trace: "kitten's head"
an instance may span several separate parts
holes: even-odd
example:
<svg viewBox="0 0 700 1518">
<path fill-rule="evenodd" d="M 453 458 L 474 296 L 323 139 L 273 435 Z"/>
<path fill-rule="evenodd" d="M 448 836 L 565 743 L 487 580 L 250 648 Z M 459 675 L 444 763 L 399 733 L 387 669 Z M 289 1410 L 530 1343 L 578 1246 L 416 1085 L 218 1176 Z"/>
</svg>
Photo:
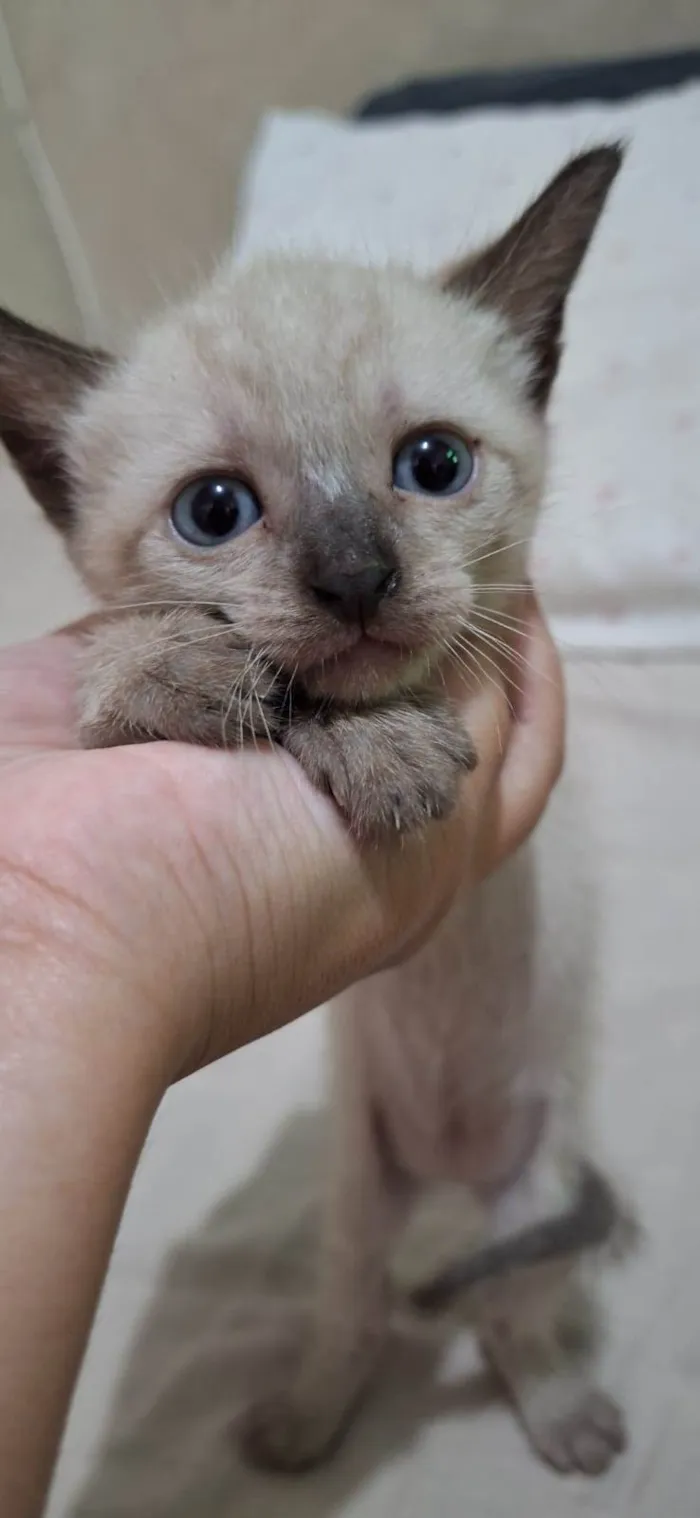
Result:
<svg viewBox="0 0 700 1518">
<path fill-rule="evenodd" d="M 192 602 L 227 620 L 241 639 L 319 694 L 362 700 L 418 678 L 524 576 L 527 549 L 542 488 L 545 446 L 544 409 L 557 368 L 564 304 L 621 160 L 620 149 L 607 146 L 569 163 L 504 238 L 432 281 L 393 268 L 377 271 L 337 262 L 278 257 L 221 272 L 203 293 L 146 330 L 120 363 L 47 337 L 8 316 L 0 316 L 0 434 L 36 496 L 65 535 L 72 556 L 88 583 L 105 604 Z"/>
</svg>

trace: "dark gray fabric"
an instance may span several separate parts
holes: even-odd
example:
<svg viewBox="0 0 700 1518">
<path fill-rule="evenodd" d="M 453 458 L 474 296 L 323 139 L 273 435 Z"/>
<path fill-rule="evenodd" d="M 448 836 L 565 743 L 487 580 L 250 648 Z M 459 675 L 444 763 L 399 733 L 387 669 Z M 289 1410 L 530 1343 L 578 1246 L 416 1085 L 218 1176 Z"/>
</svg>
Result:
<svg viewBox="0 0 700 1518">
<path fill-rule="evenodd" d="M 390 89 L 374 94 L 359 104 L 353 115 L 359 120 L 374 120 L 413 114 L 440 114 L 506 106 L 526 106 L 542 104 L 563 104 L 587 101 L 622 101 L 654 91 L 673 87 L 700 77 L 700 49 L 680 53 L 513 71 L 473 73 L 404 82 Z"/>
<path fill-rule="evenodd" d="M 578 1186 L 570 1207 L 559 1215 L 542 1221 L 515 1234 L 487 1245 L 467 1259 L 457 1260 L 431 1281 L 412 1292 L 412 1304 L 421 1311 L 434 1312 L 444 1308 L 459 1294 L 485 1281 L 602 1246 L 609 1242 L 616 1229 L 628 1224 L 611 1184 L 592 1164 L 582 1163 Z"/>
</svg>

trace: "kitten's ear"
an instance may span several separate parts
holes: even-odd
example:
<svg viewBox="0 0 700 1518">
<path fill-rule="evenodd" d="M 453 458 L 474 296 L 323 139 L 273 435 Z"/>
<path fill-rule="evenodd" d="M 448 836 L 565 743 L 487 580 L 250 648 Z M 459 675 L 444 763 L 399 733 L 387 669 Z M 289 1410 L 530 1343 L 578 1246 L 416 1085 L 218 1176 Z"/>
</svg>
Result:
<svg viewBox="0 0 700 1518">
<path fill-rule="evenodd" d="M 97 382 L 111 362 L 106 354 L 85 348 L 32 326 L 0 308 L 0 437 L 30 490 L 54 525 L 65 531 L 71 524 L 71 486 L 63 441 L 65 419 L 78 403 L 81 393 Z"/>
<path fill-rule="evenodd" d="M 545 404 L 558 368 L 565 303 L 624 155 L 621 145 L 607 145 L 586 152 L 568 163 L 508 231 L 495 242 L 448 271 L 443 277 L 443 287 L 454 294 L 471 296 L 501 312 L 531 349 L 533 361 L 530 396 L 539 407 Z"/>
</svg>

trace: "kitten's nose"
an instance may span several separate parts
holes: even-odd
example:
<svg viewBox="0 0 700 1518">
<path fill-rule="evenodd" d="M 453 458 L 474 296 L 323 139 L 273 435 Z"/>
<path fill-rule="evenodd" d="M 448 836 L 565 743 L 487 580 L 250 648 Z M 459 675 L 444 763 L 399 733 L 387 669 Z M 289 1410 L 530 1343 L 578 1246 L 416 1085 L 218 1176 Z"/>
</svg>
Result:
<svg viewBox="0 0 700 1518">
<path fill-rule="evenodd" d="M 339 620 L 345 623 L 359 622 L 363 626 L 375 617 L 384 598 L 396 590 L 399 578 L 397 569 L 384 562 L 376 562 L 354 572 L 334 572 L 318 575 L 310 587 L 319 602 L 324 606 Z"/>
</svg>

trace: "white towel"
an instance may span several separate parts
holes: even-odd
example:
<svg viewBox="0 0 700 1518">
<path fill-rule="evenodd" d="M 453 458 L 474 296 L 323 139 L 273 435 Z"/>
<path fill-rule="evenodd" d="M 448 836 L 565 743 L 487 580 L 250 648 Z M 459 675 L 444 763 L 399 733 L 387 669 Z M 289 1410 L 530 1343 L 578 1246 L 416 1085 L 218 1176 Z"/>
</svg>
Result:
<svg viewBox="0 0 700 1518">
<path fill-rule="evenodd" d="M 492 111 L 438 119 L 414 118 L 376 125 L 351 123 L 320 115 L 287 113 L 271 115 L 263 125 L 245 188 L 235 252 L 241 258 L 274 246 L 353 254 L 365 260 L 407 259 L 428 270 L 506 226 L 570 154 L 599 141 L 627 139 L 631 148 L 569 305 L 566 351 L 552 407 L 553 451 L 550 484 L 537 542 L 534 573 L 562 640 L 574 649 L 621 653 L 700 649 L 700 85 L 628 104 Z"/>
</svg>

